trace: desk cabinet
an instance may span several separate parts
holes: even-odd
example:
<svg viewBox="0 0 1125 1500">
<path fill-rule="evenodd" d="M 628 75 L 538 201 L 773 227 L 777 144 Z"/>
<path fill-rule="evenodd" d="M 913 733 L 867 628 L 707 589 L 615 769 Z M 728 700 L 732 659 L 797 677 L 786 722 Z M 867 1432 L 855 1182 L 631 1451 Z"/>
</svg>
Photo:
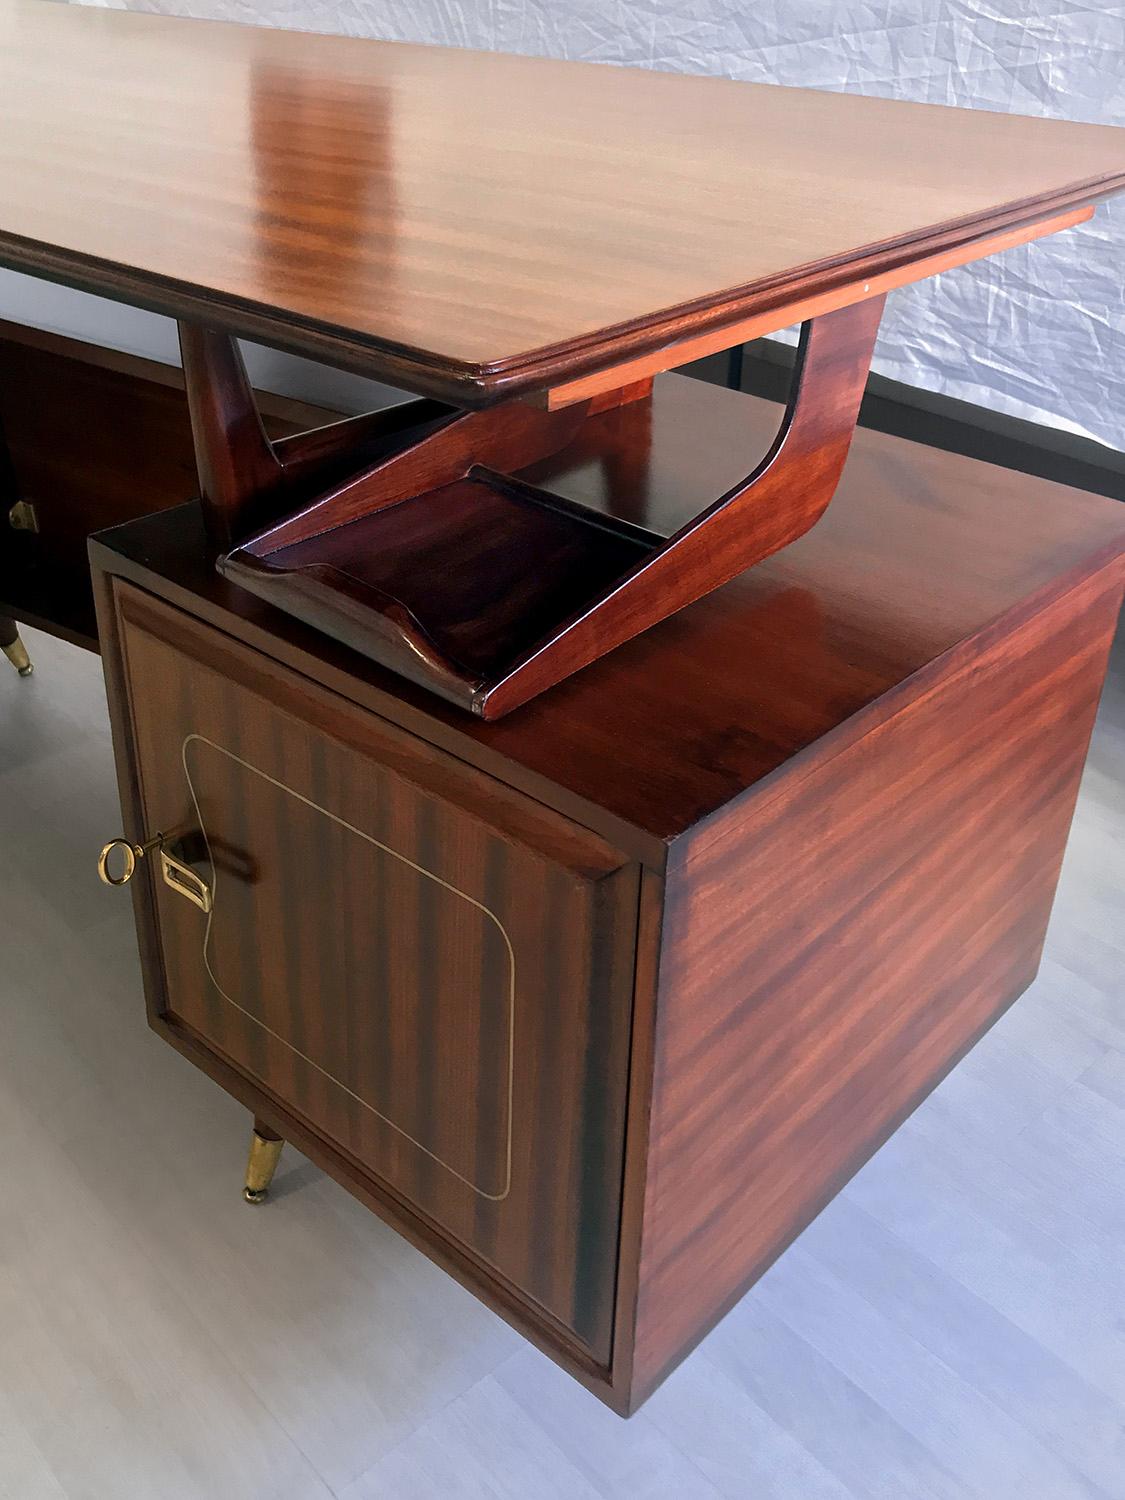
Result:
<svg viewBox="0 0 1125 1500">
<path fill-rule="evenodd" d="M 160 834 L 177 864 L 169 887 L 152 857 L 133 883 L 152 1026 L 619 1410 L 631 1411 L 781 1252 L 1035 975 L 1121 596 L 1125 513 L 1114 503 L 861 431 L 837 500 L 804 539 L 503 720 L 483 723 L 253 597 L 207 564 L 194 506 L 133 522 L 94 543 L 95 581 L 128 837 L 142 843 Z M 704 468 L 727 409 L 768 423 L 769 408 L 671 376 L 649 411 L 651 494 L 672 497 L 684 464 Z M 586 447 L 551 482 L 610 509 L 621 504 L 614 470 L 593 493 Z"/>
</svg>

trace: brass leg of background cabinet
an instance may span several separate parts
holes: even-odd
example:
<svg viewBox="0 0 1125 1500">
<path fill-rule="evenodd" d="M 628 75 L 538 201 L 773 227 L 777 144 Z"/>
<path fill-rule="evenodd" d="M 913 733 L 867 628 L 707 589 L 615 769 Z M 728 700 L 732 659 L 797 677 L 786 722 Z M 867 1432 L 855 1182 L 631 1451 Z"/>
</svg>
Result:
<svg viewBox="0 0 1125 1500">
<path fill-rule="evenodd" d="M 25 677 L 32 675 L 33 667 L 23 642 L 14 621 L 5 616 L 0 616 L 0 647 L 20 676 Z"/>
<path fill-rule="evenodd" d="M 284 1143 L 283 1139 L 262 1122 L 255 1118 L 247 1165 L 245 1186 L 243 1196 L 248 1203 L 256 1204 L 262 1202 L 266 1197 L 278 1163 Z"/>
</svg>

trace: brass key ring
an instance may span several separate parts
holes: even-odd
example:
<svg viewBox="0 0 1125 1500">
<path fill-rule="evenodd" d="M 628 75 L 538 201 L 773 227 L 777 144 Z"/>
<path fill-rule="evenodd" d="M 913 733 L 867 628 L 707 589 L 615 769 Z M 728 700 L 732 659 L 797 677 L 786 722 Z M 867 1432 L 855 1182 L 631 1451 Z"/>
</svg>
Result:
<svg viewBox="0 0 1125 1500">
<path fill-rule="evenodd" d="M 142 858 L 153 849 L 161 844 L 164 835 L 158 834 L 143 844 L 136 844 L 122 837 L 111 840 L 102 848 L 97 864 L 98 875 L 104 884 L 114 887 L 119 887 L 128 883 L 134 875 L 138 859 Z M 123 856 L 123 870 L 119 877 L 114 877 L 109 868 L 109 859 L 115 849 L 121 849 Z"/>
</svg>

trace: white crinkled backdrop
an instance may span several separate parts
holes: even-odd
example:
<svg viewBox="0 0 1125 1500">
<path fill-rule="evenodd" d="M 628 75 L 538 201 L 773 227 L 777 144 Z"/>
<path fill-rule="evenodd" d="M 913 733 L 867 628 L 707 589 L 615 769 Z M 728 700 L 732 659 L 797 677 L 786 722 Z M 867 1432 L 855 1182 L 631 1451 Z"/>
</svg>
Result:
<svg viewBox="0 0 1125 1500">
<path fill-rule="evenodd" d="M 1099 0 L 677 0 L 345 0 L 85 0 L 150 11 L 658 68 L 889 96 L 930 102 L 1125 125 L 1125 5 Z M 885 375 L 999 410 L 1066 427 L 1125 449 L 1125 198 L 1101 207 L 1091 224 L 897 292 L 890 297 L 874 366 Z"/>
</svg>

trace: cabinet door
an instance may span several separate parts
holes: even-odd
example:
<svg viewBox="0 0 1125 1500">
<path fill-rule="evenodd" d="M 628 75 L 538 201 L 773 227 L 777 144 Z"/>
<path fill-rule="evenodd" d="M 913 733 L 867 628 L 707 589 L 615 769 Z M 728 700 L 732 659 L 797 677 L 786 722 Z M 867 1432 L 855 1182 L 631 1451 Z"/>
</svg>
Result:
<svg viewBox="0 0 1125 1500">
<path fill-rule="evenodd" d="M 626 1070 L 638 893 L 637 869 L 601 838 L 233 640 L 121 582 L 114 585 L 143 825 L 135 834 L 164 833 L 212 890 L 207 914 L 151 870 L 167 1017 L 249 1077 L 506 1283 L 546 1311 L 603 1363 L 609 1355 L 621 1181 Z"/>
</svg>

